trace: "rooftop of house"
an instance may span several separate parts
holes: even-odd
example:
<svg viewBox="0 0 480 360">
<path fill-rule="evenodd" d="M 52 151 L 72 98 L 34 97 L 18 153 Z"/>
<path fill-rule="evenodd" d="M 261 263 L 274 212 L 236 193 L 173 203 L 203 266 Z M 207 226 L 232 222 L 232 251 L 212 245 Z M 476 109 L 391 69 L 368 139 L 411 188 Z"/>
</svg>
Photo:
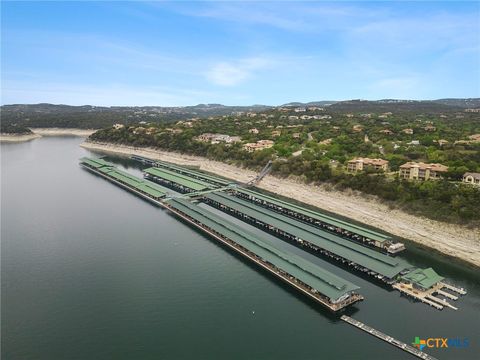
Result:
<svg viewBox="0 0 480 360">
<path fill-rule="evenodd" d="M 379 159 L 363 158 L 355 158 L 351 160 L 350 159 L 349 163 L 355 163 L 362 162 L 366 165 L 384 165 L 388 164 L 388 161 L 383 159 Z"/>
<path fill-rule="evenodd" d="M 420 162 L 408 162 L 400 166 L 400 168 L 412 168 L 417 167 L 424 170 L 429 169 L 435 171 L 445 172 L 448 171 L 448 167 L 444 165 L 436 163 L 430 163 L 432 164 Z"/>
<path fill-rule="evenodd" d="M 466 172 L 463 176 L 463 178 L 465 178 L 469 176 L 473 177 L 475 179 L 480 180 L 480 173 Z"/>
</svg>

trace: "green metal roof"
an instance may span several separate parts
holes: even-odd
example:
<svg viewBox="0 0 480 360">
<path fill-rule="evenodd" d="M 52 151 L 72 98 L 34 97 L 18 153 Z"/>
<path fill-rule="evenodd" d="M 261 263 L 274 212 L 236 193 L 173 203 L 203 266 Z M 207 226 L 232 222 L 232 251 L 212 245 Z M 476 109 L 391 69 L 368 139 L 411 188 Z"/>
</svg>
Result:
<svg viewBox="0 0 480 360">
<path fill-rule="evenodd" d="M 174 208 L 179 210 L 219 233 L 225 236 L 279 268 L 295 277 L 318 291 L 333 300 L 337 299 L 351 291 L 359 288 L 359 287 L 316 265 L 298 256 L 284 252 L 276 248 L 270 243 L 263 239 L 233 223 L 205 209 L 193 204 L 187 200 L 178 198 L 172 198 L 164 201 Z"/>
<path fill-rule="evenodd" d="M 80 159 L 81 162 L 89 165 L 95 168 L 100 168 L 106 166 L 114 166 L 114 164 L 108 162 L 100 158 L 92 158 L 84 157 Z"/>
<path fill-rule="evenodd" d="M 232 208 L 253 218 L 258 219 L 300 239 L 307 241 L 321 248 L 389 278 L 393 278 L 404 270 L 413 266 L 398 258 L 393 258 L 348 240 L 344 239 L 339 236 L 270 210 L 233 196 L 222 193 L 212 193 L 205 196 L 205 197 Z"/>
<path fill-rule="evenodd" d="M 122 182 L 130 186 L 135 189 L 157 198 L 163 197 L 167 194 L 168 190 L 160 185 L 141 178 L 139 178 L 126 172 L 120 170 L 116 168 L 113 164 L 106 162 L 101 159 L 89 158 L 85 157 L 81 159 L 81 163 L 88 165 L 105 174 L 112 178 Z"/>
<path fill-rule="evenodd" d="M 239 189 L 237 191 L 256 198 L 296 212 L 331 225 L 363 236 L 376 241 L 381 242 L 392 239 L 390 236 L 362 227 L 334 217 L 323 214 L 319 212 L 308 209 L 267 195 L 262 194 L 258 192 L 246 189 Z"/>
<path fill-rule="evenodd" d="M 213 185 L 191 177 L 175 172 L 164 169 L 157 168 L 153 166 L 152 168 L 148 168 L 144 170 L 144 172 L 164 179 L 191 189 L 198 191 L 213 187 Z"/>
<path fill-rule="evenodd" d="M 440 276 L 431 268 L 425 269 L 416 269 L 402 276 L 401 278 L 419 286 L 425 289 L 429 289 L 430 287 L 443 280 L 444 278 Z"/>
<path fill-rule="evenodd" d="M 212 182 L 217 183 L 221 185 L 226 185 L 234 182 L 233 181 L 214 176 L 198 171 L 166 162 L 162 161 L 156 161 L 157 165 L 163 167 L 161 168 L 169 169 L 173 171 L 188 175 L 191 175 Z"/>
</svg>

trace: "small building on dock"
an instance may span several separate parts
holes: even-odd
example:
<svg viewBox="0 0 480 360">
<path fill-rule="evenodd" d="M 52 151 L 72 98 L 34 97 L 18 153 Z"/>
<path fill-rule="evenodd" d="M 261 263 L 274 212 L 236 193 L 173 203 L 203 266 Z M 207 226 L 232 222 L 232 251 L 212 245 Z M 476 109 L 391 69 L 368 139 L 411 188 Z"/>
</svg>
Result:
<svg viewBox="0 0 480 360">
<path fill-rule="evenodd" d="M 402 276 L 401 275 L 401 280 L 407 283 L 411 283 L 414 288 L 424 291 L 429 289 L 441 282 L 444 278 L 440 276 L 431 268 L 423 269 L 417 268 L 413 270 Z"/>
</svg>

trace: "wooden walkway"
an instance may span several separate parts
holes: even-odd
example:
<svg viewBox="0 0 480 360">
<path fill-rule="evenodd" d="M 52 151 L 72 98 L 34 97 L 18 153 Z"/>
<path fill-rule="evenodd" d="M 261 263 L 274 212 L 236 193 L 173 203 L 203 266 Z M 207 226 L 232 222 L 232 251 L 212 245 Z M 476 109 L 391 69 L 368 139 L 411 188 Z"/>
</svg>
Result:
<svg viewBox="0 0 480 360">
<path fill-rule="evenodd" d="M 350 317 L 342 314 L 341 319 L 346 322 L 368 333 L 389 343 L 421 359 L 428 360 L 435 360 L 437 359 L 423 352 L 418 349 L 404 343 L 375 329 L 366 325 L 365 324 Z"/>
</svg>

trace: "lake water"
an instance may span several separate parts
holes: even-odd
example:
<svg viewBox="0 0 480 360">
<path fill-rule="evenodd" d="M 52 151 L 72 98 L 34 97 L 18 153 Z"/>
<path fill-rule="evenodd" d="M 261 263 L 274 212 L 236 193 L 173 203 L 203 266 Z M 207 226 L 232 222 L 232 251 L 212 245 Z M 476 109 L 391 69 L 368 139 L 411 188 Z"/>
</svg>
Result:
<svg viewBox="0 0 480 360">
<path fill-rule="evenodd" d="M 410 355 L 343 322 L 320 307 L 163 210 L 84 170 L 78 164 L 78 158 L 91 154 L 78 146 L 83 140 L 75 137 L 49 137 L 23 143 L 1 144 L 1 301 L 2 359 L 359 359 L 410 359 Z M 349 315 L 407 343 L 411 343 L 415 337 L 469 338 L 469 348 L 428 349 L 428 353 L 441 359 L 477 359 L 480 352 L 480 273 L 418 247 L 410 247 L 403 257 L 419 266 L 432 266 L 452 283 L 468 289 L 468 295 L 455 302 L 459 310 L 436 310 L 424 304 L 413 302 L 405 297 L 278 241 L 279 245 L 299 253 L 360 286 L 366 300 L 349 309 Z M 141 174 L 138 165 L 126 159 L 108 157 L 132 173 Z"/>
</svg>

